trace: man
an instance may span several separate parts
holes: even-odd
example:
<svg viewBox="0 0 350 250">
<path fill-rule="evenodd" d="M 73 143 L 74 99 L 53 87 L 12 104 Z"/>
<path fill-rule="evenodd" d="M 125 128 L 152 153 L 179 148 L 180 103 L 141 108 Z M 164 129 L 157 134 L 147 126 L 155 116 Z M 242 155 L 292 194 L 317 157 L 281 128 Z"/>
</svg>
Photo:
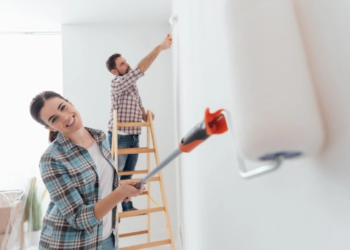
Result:
<svg viewBox="0 0 350 250">
<path fill-rule="evenodd" d="M 141 60 L 135 69 L 132 69 L 123 57 L 119 54 L 114 54 L 110 56 L 106 63 L 107 69 L 116 77 L 112 80 L 110 89 L 111 105 L 110 118 L 108 126 L 108 139 L 111 146 L 112 144 L 113 118 L 113 111 L 117 109 L 118 117 L 118 122 L 124 123 L 133 122 L 141 122 L 141 120 L 147 121 L 147 115 L 141 101 L 136 83 L 139 78 L 143 76 L 160 52 L 171 47 L 172 41 L 172 37 L 168 35 L 164 40 L 149 53 L 146 57 Z M 135 148 L 139 147 L 139 136 L 141 133 L 141 127 L 124 127 L 118 129 L 118 148 Z M 128 155 L 118 155 L 118 171 L 134 171 L 138 158 L 138 154 L 132 154 Z M 123 211 L 127 211 L 138 210 L 133 207 L 131 200 L 127 202 L 123 201 L 122 206 Z M 122 176 L 121 179 L 131 179 L 132 175 Z M 152 113 L 152 119 L 154 119 L 154 115 Z"/>
</svg>

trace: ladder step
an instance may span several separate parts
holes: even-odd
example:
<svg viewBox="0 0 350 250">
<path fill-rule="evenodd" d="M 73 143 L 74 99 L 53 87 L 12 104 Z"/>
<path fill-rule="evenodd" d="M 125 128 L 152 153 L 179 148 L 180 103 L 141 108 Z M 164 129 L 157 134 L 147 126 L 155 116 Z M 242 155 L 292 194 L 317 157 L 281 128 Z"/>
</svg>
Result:
<svg viewBox="0 0 350 250">
<path fill-rule="evenodd" d="M 148 191 L 144 191 L 144 192 L 139 195 L 148 195 Z"/>
<path fill-rule="evenodd" d="M 119 249 L 121 250 L 135 250 L 148 248 L 158 246 L 169 244 L 171 244 L 171 240 L 169 239 L 165 240 L 158 241 L 142 244 L 127 247 L 123 247 Z"/>
<path fill-rule="evenodd" d="M 136 171 L 119 171 L 118 174 L 120 176 L 130 175 L 141 174 L 147 174 L 148 172 L 148 170 L 138 170 Z"/>
<path fill-rule="evenodd" d="M 123 218 L 136 216 L 151 213 L 165 211 L 165 208 L 163 207 L 156 207 L 158 208 L 143 209 L 137 210 L 126 212 L 120 212 L 119 214 L 119 218 Z"/>
<path fill-rule="evenodd" d="M 155 151 L 155 149 L 151 148 L 152 149 L 145 147 L 142 147 L 138 148 L 118 148 L 118 155 L 127 154 L 131 154 L 148 153 L 154 153 Z"/>
<path fill-rule="evenodd" d="M 144 234 L 148 234 L 148 230 L 145 230 L 141 231 L 137 231 L 129 233 L 119 234 L 119 238 L 128 237 L 138 235 Z"/>
<path fill-rule="evenodd" d="M 139 127 L 146 126 L 150 126 L 150 123 L 148 122 L 139 122 L 137 123 L 119 123 L 118 122 L 117 127 Z"/>
<path fill-rule="evenodd" d="M 124 180 L 120 180 L 119 183 L 122 184 L 126 181 L 130 180 L 134 180 L 138 182 L 142 179 L 140 178 L 136 179 L 132 179 Z M 153 177 L 148 181 L 158 181 L 161 179 L 158 177 Z"/>
</svg>

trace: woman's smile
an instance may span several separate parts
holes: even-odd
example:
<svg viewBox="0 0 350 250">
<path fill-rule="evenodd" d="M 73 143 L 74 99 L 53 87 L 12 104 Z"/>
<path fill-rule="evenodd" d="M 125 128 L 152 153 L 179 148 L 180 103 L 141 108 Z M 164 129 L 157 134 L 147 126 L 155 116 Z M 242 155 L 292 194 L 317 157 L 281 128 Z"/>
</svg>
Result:
<svg viewBox="0 0 350 250">
<path fill-rule="evenodd" d="M 66 126 L 67 127 L 73 127 L 75 124 L 75 116 L 73 115 L 70 121 Z"/>
</svg>

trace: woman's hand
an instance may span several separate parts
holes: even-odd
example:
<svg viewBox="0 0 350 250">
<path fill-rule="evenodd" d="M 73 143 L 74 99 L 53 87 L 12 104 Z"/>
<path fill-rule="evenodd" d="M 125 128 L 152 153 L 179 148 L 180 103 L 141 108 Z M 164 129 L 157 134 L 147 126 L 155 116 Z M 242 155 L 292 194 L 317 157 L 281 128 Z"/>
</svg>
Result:
<svg viewBox="0 0 350 250">
<path fill-rule="evenodd" d="M 123 200 L 125 201 L 129 201 L 131 197 L 133 197 L 137 196 L 143 192 L 145 191 L 145 187 L 143 186 L 139 189 L 138 190 L 135 186 L 138 182 L 134 180 L 127 180 L 117 188 L 110 194 L 109 195 L 98 202 L 96 204 L 94 208 L 94 213 L 95 217 L 99 220 L 101 219 L 116 206 L 117 206 L 117 204 Z"/>
<path fill-rule="evenodd" d="M 140 194 L 145 191 L 146 188 L 143 186 L 139 189 L 135 188 L 135 185 L 139 182 L 132 180 L 127 180 L 122 183 L 117 189 L 119 189 L 119 192 L 121 192 L 125 198 L 122 200 L 125 202 L 127 202 L 132 199 L 130 198 L 133 197 L 137 196 Z"/>
</svg>

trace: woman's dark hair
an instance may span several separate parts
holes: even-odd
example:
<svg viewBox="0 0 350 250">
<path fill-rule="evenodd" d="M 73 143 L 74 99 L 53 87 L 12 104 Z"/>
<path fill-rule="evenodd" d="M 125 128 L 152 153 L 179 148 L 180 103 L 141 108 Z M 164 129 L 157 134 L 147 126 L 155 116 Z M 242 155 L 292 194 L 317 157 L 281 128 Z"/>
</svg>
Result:
<svg viewBox="0 0 350 250">
<path fill-rule="evenodd" d="M 30 105 L 30 112 L 33 119 L 39 123 L 46 127 L 48 127 L 48 126 L 40 117 L 40 112 L 44 105 L 46 100 L 48 100 L 54 97 L 58 97 L 66 101 L 68 101 L 67 100 L 57 93 L 52 91 L 44 91 L 34 97 Z M 53 142 L 56 138 L 58 134 L 58 132 L 50 131 L 49 136 L 49 142 Z"/>
</svg>

